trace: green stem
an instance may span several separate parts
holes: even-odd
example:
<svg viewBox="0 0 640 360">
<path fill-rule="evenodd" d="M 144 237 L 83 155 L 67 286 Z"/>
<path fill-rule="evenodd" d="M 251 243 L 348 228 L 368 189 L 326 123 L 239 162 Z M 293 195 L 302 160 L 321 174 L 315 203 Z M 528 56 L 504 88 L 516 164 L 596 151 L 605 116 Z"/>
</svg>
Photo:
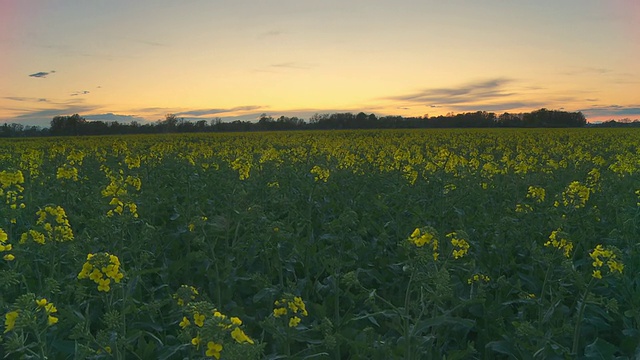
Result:
<svg viewBox="0 0 640 360">
<path fill-rule="evenodd" d="M 545 274 L 545 276 L 540 295 L 540 300 L 541 302 L 545 299 L 544 298 L 546 287 L 548 281 L 549 275 L 551 268 L 551 263 L 549 263 L 549 265 Z M 543 318 L 541 306 L 539 306 L 538 327 L 539 331 L 542 327 L 542 316 Z M 549 303 L 552 303 L 552 299 L 550 299 Z"/>
<path fill-rule="evenodd" d="M 409 331 L 410 321 L 409 306 L 411 291 L 411 287 L 413 279 L 416 271 L 412 269 L 405 294 L 404 313 L 403 319 L 404 327 L 404 334 L 406 346 L 405 355 L 405 359 L 412 359 L 411 352 L 411 337 Z"/>
<path fill-rule="evenodd" d="M 572 354 L 577 356 L 577 351 L 580 338 L 581 323 L 584 313 L 586 306 L 586 300 L 589 293 L 594 282 L 593 276 L 590 280 L 584 293 L 581 301 L 579 310 L 576 321 L 573 338 Z"/>
</svg>

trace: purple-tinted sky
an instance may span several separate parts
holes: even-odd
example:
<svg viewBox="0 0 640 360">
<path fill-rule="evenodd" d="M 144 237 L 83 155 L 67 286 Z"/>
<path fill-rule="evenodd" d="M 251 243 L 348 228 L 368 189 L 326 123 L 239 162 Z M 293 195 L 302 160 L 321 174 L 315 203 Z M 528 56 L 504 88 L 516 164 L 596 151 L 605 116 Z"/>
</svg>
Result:
<svg viewBox="0 0 640 360">
<path fill-rule="evenodd" d="M 232 118 L 255 119 L 261 114 L 308 117 L 315 112 L 362 111 L 385 115 L 419 116 L 481 110 L 500 112 L 531 111 L 542 107 L 584 112 L 590 121 L 614 118 L 640 118 L 640 26 L 640 3 L 636 0 L 447 0 L 335 0 L 313 1 L 274 0 L 270 1 L 244 0 L 126 0 L 97 1 L 77 0 L 0 0 L 0 122 L 48 125 L 53 116 L 78 113 L 88 119 L 154 121 L 171 112 L 190 119 Z"/>
</svg>

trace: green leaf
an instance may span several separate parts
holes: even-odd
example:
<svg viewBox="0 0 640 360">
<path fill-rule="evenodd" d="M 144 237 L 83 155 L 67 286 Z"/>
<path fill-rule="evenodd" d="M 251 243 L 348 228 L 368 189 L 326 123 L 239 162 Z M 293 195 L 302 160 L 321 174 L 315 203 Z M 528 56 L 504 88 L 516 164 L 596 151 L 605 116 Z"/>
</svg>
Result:
<svg viewBox="0 0 640 360">
<path fill-rule="evenodd" d="M 615 358 L 615 353 L 619 350 L 616 346 L 600 338 L 596 338 L 593 342 L 585 347 L 585 358 L 592 359 L 599 359 L 606 360 Z"/>
<path fill-rule="evenodd" d="M 485 348 L 501 354 L 508 355 L 514 359 L 518 359 L 518 352 L 513 346 L 510 342 L 503 340 L 497 341 L 490 342 L 486 344 Z"/>
</svg>

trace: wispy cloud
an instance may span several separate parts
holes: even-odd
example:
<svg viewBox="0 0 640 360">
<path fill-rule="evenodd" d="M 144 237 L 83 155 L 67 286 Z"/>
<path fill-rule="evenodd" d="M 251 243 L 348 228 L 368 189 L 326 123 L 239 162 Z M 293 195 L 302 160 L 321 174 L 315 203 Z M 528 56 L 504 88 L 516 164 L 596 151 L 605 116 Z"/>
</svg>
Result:
<svg viewBox="0 0 640 360">
<path fill-rule="evenodd" d="M 480 104 L 460 105 L 456 105 L 448 106 L 451 110 L 459 112 L 473 112 L 477 111 L 498 112 L 509 111 L 515 109 L 524 109 L 533 110 L 544 107 L 548 106 L 548 102 L 537 101 L 533 100 L 531 101 L 514 101 L 496 102 L 489 104 Z"/>
<path fill-rule="evenodd" d="M 90 91 L 84 90 L 80 91 L 76 91 L 70 94 L 70 96 L 72 96 L 85 95 L 90 93 Z"/>
<path fill-rule="evenodd" d="M 562 73 L 562 74 L 567 75 L 580 75 L 593 74 L 597 74 L 604 75 L 602 74 L 612 73 L 611 69 L 595 67 L 579 67 L 581 68 L 576 68 Z"/>
<path fill-rule="evenodd" d="M 616 118 L 629 117 L 636 118 L 640 118 L 640 104 L 628 106 L 613 104 L 611 105 L 597 106 L 581 109 L 579 110 L 588 118 L 593 117 L 600 118 L 607 117 Z"/>
<path fill-rule="evenodd" d="M 15 97 L 12 96 L 8 97 L 2 97 L 5 99 L 14 101 L 25 102 L 49 102 L 49 100 L 45 98 L 22 97 Z"/>
<path fill-rule="evenodd" d="M 516 95 L 516 93 L 507 91 L 506 85 L 514 81 L 506 78 L 497 78 L 484 81 L 470 83 L 456 87 L 426 89 L 413 93 L 403 95 L 387 97 L 386 99 L 390 100 L 417 103 L 421 103 L 427 105 L 455 105 L 472 104 L 480 101 L 485 102 L 510 96 Z"/>
<path fill-rule="evenodd" d="M 185 111 L 177 112 L 176 115 L 179 116 L 209 116 L 226 113 L 237 112 L 253 111 L 268 108 L 268 106 L 246 105 L 248 106 L 241 106 L 230 108 L 220 108 L 204 109 L 200 109 Z"/>
<path fill-rule="evenodd" d="M 42 78 L 46 78 L 47 76 L 56 72 L 55 70 L 52 70 L 48 72 L 37 72 L 29 75 L 29 77 Z"/>
<path fill-rule="evenodd" d="M 121 123 L 127 123 L 131 122 L 136 121 L 140 123 L 148 122 L 143 118 L 138 116 L 132 115 L 125 115 L 110 113 L 105 113 L 103 114 L 98 114 L 86 115 L 82 116 L 87 120 L 92 121 L 97 121 L 110 122 L 117 121 Z"/>
<path fill-rule="evenodd" d="M 49 126 L 52 119 L 56 116 L 64 116 L 76 114 L 89 113 L 97 110 L 97 107 L 88 105 L 70 105 L 66 106 L 61 106 L 60 108 L 52 109 L 40 109 L 26 110 L 22 109 L 21 113 L 10 118 L 5 118 L 0 120 L 4 122 L 8 122 L 25 123 L 31 125 L 35 125 L 47 127 Z"/>
<path fill-rule="evenodd" d="M 302 63 L 296 62 L 281 62 L 283 63 L 278 63 L 272 64 L 269 66 L 275 68 L 296 69 L 309 69 L 313 67 L 309 64 Z"/>
<path fill-rule="evenodd" d="M 259 34 L 258 36 L 262 38 L 263 37 L 272 37 L 279 36 L 285 33 L 286 32 L 279 30 L 275 29 L 271 29 L 273 30 L 266 31 Z"/>
</svg>

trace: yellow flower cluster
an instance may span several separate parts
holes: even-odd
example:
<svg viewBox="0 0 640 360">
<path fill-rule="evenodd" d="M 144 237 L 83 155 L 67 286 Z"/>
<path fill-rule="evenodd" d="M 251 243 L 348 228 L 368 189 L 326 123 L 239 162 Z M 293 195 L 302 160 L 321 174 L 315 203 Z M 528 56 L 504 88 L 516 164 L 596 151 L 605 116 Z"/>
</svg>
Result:
<svg viewBox="0 0 640 360">
<path fill-rule="evenodd" d="M 490 277 L 486 275 L 478 273 L 474 274 L 467 280 L 468 285 L 469 284 L 472 284 L 478 282 L 482 282 L 487 283 L 490 281 Z"/>
<path fill-rule="evenodd" d="M 5 196 L 5 202 L 11 210 L 24 209 L 25 205 L 22 201 L 24 197 L 22 194 L 25 188 L 21 185 L 24 183 L 24 178 L 23 174 L 20 170 L 10 171 L 4 170 L 0 172 L 0 196 Z M 16 223 L 16 215 L 12 214 L 9 219 L 11 223 Z"/>
<path fill-rule="evenodd" d="M 585 207 L 586 203 L 589 199 L 591 193 L 591 189 L 577 181 L 572 181 L 569 185 L 566 190 L 562 194 L 562 204 L 566 207 L 573 207 L 577 209 Z M 553 205 L 559 206 L 559 202 L 557 202 Z"/>
<path fill-rule="evenodd" d="M 107 292 L 110 291 L 111 280 L 118 284 L 124 276 L 120 268 L 120 262 L 117 256 L 104 252 L 101 253 L 88 254 L 86 262 L 84 263 L 81 271 L 77 276 L 78 279 L 84 279 L 88 278 L 95 282 L 99 291 Z"/>
<path fill-rule="evenodd" d="M 127 210 L 134 218 L 138 218 L 137 206 L 134 202 L 129 200 L 129 188 L 135 189 L 136 191 L 140 191 L 142 183 L 139 177 L 130 175 L 124 176 L 124 172 L 121 170 L 115 175 L 112 170 L 103 165 L 100 169 L 105 172 L 106 177 L 111 181 L 101 192 L 103 197 L 111 197 L 109 204 L 115 208 L 108 210 L 106 216 L 111 217 L 115 215 L 123 215 Z"/>
<path fill-rule="evenodd" d="M 25 189 L 20 185 L 24 183 L 24 177 L 22 171 L 18 170 L 14 171 L 8 171 L 4 170 L 0 172 L 0 185 L 3 190 L 5 190 L 11 187 L 15 187 L 20 193 Z"/>
<path fill-rule="evenodd" d="M 553 247 L 559 250 L 562 250 L 566 258 L 570 258 L 574 246 L 572 242 L 566 238 L 566 234 L 560 229 L 552 231 L 549 237 L 547 242 L 543 243 L 545 247 Z"/>
<path fill-rule="evenodd" d="M 516 204 L 516 206 L 515 211 L 519 213 L 529 213 L 533 211 L 533 207 L 528 204 Z"/>
<path fill-rule="evenodd" d="M 31 229 L 21 235 L 20 242 L 22 244 L 26 243 L 29 239 L 43 246 L 47 241 L 52 242 L 62 242 L 71 241 L 74 239 L 74 235 L 65 211 L 61 206 L 47 206 L 43 209 L 41 209 L 36 212 L 38 218 L 35 224 L 41 228 L 38 230 Z"/>
<path fill-rule="evenodd" d="M 38 307 L 38 309 L 44 309 L 47 315 L 47 323 L 49 326 L 53 325 L 57 323 L 59 319 L 53 315 L 51 315 L 57 313 L 57 309 L 53 303 L 49 302 L 46 298 L 43 298 L 35 301 Z"/>
<path fill-rule="evenodd" d="M 448 194 L 453 191 L 457 189 L 457 186 L 455 184 L 449 183 L 451 184 L 446 184 L 443 189 L 443 194 Z"/>
<path fill-rule="evenodd" d="M 5 252 L 11 251 L 12 249 L 12 245 L 8 243 L 7 244 L 8 239 L 8 235 L 7 234 L 4 230 L 0 228 L 0 253 Z M 7 261 L 13 261 L 16 257 L 12 254 L 5 254 L 4 256 L 3 254 L 3 259 Z"/>
<path fill-rule="evenodd" d="M 544 188 L 537 186 L 530 186 L 529 185 L 528 190 L 526 197 L 534 200 L 539 203 L 541 203 L 545 200 L 546 194 L 546 192 Z"/>
<path fill-rule="evenodd" d="M 285 294 L 280 300 L 276 300 L 274 303 L 273 315 L 277 318 L 282 316 L 289 315 L 288 327 L 294 327 L 298 326 L 301 321 L 300 316 L 308 316 L 305 304 L 301 297 L 293 296 L 289 294 Z"/>
<path fill-rule="evenodd" d="M 139 155 L 135 155 L 127 154 L 124 161 L 128 168 L 129 169 L 139 168 L 141 165 L 141 158 Z"/>
<path fill-rule="evenodd" d="M 6 313 L 5 316 L 5 328 L 4 333 L 6 333 L 14 329 L 16 322 L 16 321 L 19 316 L 19 310 L 14 310 L 16 311 L 11 311 Z"/>
<path fill-rule="evenodd" d="M 138 218 L 139 216 L 137 212 L 137 206 L 134 202 L 129 202 L 125 203 L 114 196 L 108 205 L 115 206 L 114 208 L 108 211 L 106 215 L 111 218 L 114 214 L 123 215 L 126 209 L 134 218 Z"/>
<path fill-rule="evenodd" d="M 187 285 L 181 285 L 173 296 L 173 298 L 179 306 L 185 306 L 190 302 L 196 300 L 196 298 L 199 294 L 198 290 L 195 287 Z"/>
<path fill-rule="evenodd" d="M 235 160 L 230 163 L 231 168 L 234 170 L 238 171 L 240 180 L 245 180 L 249 178 L 250 177 L 250 173 L 252 166 L 252 162 L 249 160 L 242 158 L 236 158 Z"/>
<path fill-rule="evenodd" d="M 247 336 L 241 328 L 242 320 L 237 317 L 229 317 L 223 314 L 216 309 L 208 311 L 210 315 L 206 316 L 202 309 L 198 309 L 202 303 L 198 303 L 192 308 L 193 312 L 191 318 L 184 316 L 179 325 L 183 330 L 191 328 L 195 330 L 195 335 L 191 340 L 191 344 L 197 347 L 206 342 L 207 348 L 205 355 L 219 359 L 223 349 L 224 341 L 220 337 L 220 332 L 229 334 L 232 339 L 238 344 L 255 344 L 254 340 Z M 191 327 L 193 321 L 195 328 Z"/>
<path fill-rule="evenodd" d="M 330 176 L 330 172 L 328 169 L 324 169 L 321 167 L 317 165 L 315 165 L 310 171 L 310 173 L 314 175 L 314 179 L 316 182 L 321 181 L 326 183 L 328 180 Z"/>
<path fill-rule="evenodd" d="M 636 190 L 635 193 L 637 195 L 638 199 L 637 206 L 640 206 L 640 189 L 638 190 Z"/>
<path fill-rule="evenodd" d="M 425 245 L 431 245 L 433 253 L 434 260 L 437 260 L 439 256 L 438 249 L 438 240 L 436 236 L 436 230 L 430 227 L 424 227 L 420 228 L 416 228 L 411 234 L 407 240 L 412 243 L 418 247 L 422 247 Z"/>
<path fill-rule="evenodd" d="M 58 167 L 56 174 L 56 178 L 60 180 L 67 180 L 78 181 L 78 169 L 74 166 L 67 164 L 62 165 L 64 166 Z"/>
<path fill-rule="evenodd" d="M 468 252 L 470 245 L 464 238 L 464 234 L 456 232 L 453 232 L 446 235 L 447 239 L 448 237 L 454 249 L 452 254 L 455 260 L 464 257 Z"/>
<path fill-rule="evenodd" d="M 195 218 L 187 225 L 189 232 L 194 232 L 197 227 L 200 226 L 204 225 L 208 220 L 208 217 L 204 216 L 200 216 Z"/>
<path fill-rule="evenodd" d="M 45 298 L 35 299 L 35 306 L 30 310 L 26 312 L 29 313 L 34 307 L 36 313 L 43 310 L 46 315 L 47 319 L 47 326 L 51 326 L 56 324 L 60 319 L 54 315 L 58 311 L 54 304 L 50 302 Z M 5 323 L 4 321 L 5 328 L 4 333 L 11 331 L 15 328 L 17 320 L 20 316 L 20 310 L 13 310 L 5 314 Z M 28 295 L 33 296 L 33 293 Z M 27 318 L 31 318 L 28 315 Z"/>
<path fill-rule="evenodd" d="M 623 271 L 624 265 L 622 262 L 618 260 L 613 248 L 605 248 L 602 244 L 598 244 L 589 255 L 593 259 L 592 265 L 594 269 L 592 274 L 593 278 L 602 279 L 602 270 L 605 260 L 610 273 L 618 272 L 620 275 Z"/>
</svg>

